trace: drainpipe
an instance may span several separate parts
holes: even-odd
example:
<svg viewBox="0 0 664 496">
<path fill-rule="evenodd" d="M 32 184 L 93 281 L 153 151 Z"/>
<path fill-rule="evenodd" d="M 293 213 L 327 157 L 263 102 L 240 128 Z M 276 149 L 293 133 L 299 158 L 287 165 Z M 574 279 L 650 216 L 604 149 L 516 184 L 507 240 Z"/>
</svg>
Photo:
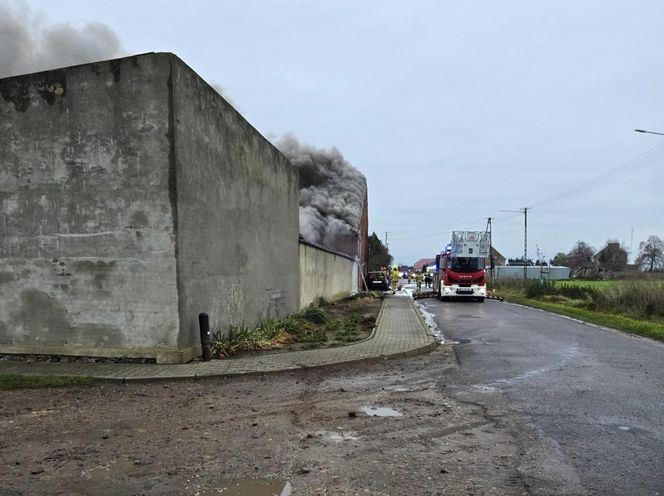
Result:
<svg viewBox="0 0 664 496">
<path fill-rule="evenodd" d="M 202 348 L 202 361 L 210 361 L 211 357 L 210 348 L 211 340 L 211 336 L 209 328 L 209 319 L 207 313 L 200 313 L 199 316 L 199 322 L 200 336 Z"/>
</svg>

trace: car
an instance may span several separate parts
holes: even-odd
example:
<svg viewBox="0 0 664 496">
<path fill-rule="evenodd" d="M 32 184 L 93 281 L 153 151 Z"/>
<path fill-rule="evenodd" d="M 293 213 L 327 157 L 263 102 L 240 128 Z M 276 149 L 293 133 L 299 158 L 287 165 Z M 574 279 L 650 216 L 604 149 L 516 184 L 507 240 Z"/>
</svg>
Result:
<svg viewBox="0 0 664 496">
<path fill-rule="evenodd" d="M 386 272 L 380 271 L 372 271 L 367 274 L 367 284 L 369 290 L 380 290 L 384 291 L 390 289 L 390 283 L 389 278 Z"/>
</svg>

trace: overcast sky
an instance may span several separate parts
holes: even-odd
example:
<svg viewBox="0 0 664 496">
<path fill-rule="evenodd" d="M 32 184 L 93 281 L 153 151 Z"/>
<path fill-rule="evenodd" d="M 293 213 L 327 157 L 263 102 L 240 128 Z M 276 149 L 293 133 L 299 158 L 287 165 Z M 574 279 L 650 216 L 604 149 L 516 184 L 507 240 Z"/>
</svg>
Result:
<svg viewBox="0 0 664 496">
<path fill-rule="evenodd" d="M 600 249 L 610 237 L 619 240 L 635 253 L 639 242 L 654 234 L 664 237 L 664 136 L 634 133 L 634 127 L 664 132 L 664 3 L 660 0 L 570 0 L 349 1 L 121 1 L 30 0 L 21 4 L 0 0 L 3 4 L 30 10 L 48 23 L 69 22 L 75 29 L 93 21 L 104 23 L 116 33 L 125 52 L 173 51 L 209 82 L 221 85 L 239 111 L 264 135 L 293 133 L 302 141 L 318 147 L 335 147 L 367 177 L 369 193 L 369 229 L 384 238 L 387 230 L 390 250 L 398 262 L 409 263 L 438 253 L 448 241 L 451 230 L 484 229 L 487 217 L 494 217 L 493 245 L 508 258 L 523 254 L 523 215 L 500 212 L 534 206 L 528 213 L 528 252 L 533 258 L 537 246 L 548 259 L 581 239 Z M 595 187 L 583 184 L 598 177 Z"/>
</svg>

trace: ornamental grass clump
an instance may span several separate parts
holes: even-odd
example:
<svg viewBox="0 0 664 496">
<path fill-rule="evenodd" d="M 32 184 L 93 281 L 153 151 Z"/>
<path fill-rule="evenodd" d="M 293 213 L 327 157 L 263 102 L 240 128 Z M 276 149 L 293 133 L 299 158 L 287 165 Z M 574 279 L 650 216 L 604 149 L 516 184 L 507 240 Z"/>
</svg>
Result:
<svg viewBox="0 0 664 496">
<path fill-rule="evenodd" d="M 255 351 L 276 348 L 280 348 L 293 341 L 293 337 L 285 328 L 282 321 L 269 319 L 252 328 L 244 325 L 230 325 L 227 333 L 224 334 L 220 331 L 214 333 L 212 338 L 211 349 L 211 354 L 218 357 L 229 356 L 240 351 Z"/>
</svg>

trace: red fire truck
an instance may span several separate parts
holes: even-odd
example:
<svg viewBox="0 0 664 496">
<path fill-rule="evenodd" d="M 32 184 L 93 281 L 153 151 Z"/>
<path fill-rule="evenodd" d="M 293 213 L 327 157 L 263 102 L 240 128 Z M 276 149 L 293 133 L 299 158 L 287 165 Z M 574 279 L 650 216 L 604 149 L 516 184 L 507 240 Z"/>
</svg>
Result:
<svg viewBox="0 0 664 496">
<path fill-rule="evenodd" d="M 435 285 L 438 295 L 442 301 L 453 298 L 466 299 L 472 299 L 476 301 L 483 302 L 487 294 L 486 289 L 486 265 L 489 255 L 489 241 L 487 232 L 469 231 L 453 231 L 451 242 L 440 255 L 436 257 L 437 269 L 435 275 Z"/>
</svg>

